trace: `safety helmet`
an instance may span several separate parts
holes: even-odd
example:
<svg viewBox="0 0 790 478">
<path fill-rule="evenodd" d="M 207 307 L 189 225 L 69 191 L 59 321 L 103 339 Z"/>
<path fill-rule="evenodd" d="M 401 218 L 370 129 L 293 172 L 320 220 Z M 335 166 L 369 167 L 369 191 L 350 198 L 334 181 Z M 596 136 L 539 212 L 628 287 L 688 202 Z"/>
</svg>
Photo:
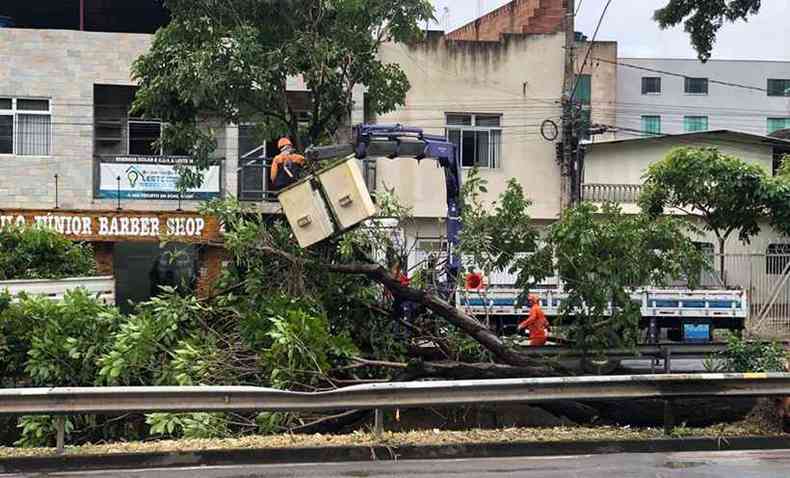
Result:
<svg viewBox="0 0 790 478">
<path fill-rule="evenodd" d="M 289 138 L 285 137 L 283 137 L 278 141 L 277 145 L 279 150 L 283 149 L 286 146 L 293 146 L 292 143 Z"/>
</svg>

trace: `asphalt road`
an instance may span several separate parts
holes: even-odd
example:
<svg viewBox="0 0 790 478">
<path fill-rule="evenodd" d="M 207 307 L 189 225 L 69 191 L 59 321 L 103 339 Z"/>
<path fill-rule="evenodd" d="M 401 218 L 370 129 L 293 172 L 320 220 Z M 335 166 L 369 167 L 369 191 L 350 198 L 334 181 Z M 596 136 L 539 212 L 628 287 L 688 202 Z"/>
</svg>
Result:
<svg viewBox="0 0 790 478">
<path fill-rule="evenodd" d="M 77 472 L 27 475 L 0 475 L 4 478 L 38 477 L 145 478 L 287 478 L 293 477 L 330 478 L 501 478 L 505 477 L 578 478 L 598 477 L 613 478 L 649 477 L 654 478 L 676 477 L 693 478 L 787 478 L 790 474 L 790 450 L 779 451 L 699 453 L 641 454 L 485 459 L 349 463 L 183 468 L 147 470 Z"/>
</svg>

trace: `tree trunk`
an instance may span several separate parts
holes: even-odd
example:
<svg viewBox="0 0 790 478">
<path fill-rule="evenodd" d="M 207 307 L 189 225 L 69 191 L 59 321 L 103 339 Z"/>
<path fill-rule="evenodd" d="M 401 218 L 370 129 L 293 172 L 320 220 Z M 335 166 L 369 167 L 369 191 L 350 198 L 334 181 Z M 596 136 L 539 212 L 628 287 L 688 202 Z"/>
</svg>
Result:
<svg viewBox="0 0 790 478">
<path fill-rule="evenodd" d="M 725 263 L 725 246 L 726 238 L 719 238 L 720 270 L 720 276 L 722 284 L 726 288 L 727 284 L 726 280 Z"/>
</svg>

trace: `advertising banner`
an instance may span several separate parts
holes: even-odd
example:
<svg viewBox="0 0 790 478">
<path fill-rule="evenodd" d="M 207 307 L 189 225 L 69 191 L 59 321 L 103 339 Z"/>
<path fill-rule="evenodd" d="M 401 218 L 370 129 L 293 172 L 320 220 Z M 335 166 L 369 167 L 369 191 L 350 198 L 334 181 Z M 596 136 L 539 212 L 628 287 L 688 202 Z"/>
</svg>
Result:
<svg viewBox="0 0 790 478">
<path fill-rule="evenodd" d="M 103 158 L 99 165 L 99 173 L 100 177 L 98 197 L 115 199 L 120 195 L 120 199 L 175 200 L 179 199 L 179 192 L 177 186 L 179 174 L 175 166 L 190 167 L 192 161 L 188 158 L 160 156 L 145 157 L 135 156 L 126 157 L 120 156 L 108 160 Z M 203 171 L 203 184 L 199 188 L 187 190 L 181 194 L 181 200 L 204 200 L 220 196 L 221 191 L 220 187 L 221 171 L 219 165 L 214 165 Z"/>
</svg>

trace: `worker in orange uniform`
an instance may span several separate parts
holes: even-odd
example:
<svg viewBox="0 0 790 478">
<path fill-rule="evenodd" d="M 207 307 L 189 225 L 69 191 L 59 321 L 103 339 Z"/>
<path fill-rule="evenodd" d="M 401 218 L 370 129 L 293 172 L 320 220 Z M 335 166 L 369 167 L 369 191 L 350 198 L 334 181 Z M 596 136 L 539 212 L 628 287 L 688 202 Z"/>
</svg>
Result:
<svg viewBox="0 0 790 478">
<path fill-rule="evenodd" d="M 529 335 L 529 346 L 541 346 L 546 344 L 548 333 L 550 326 L 546 317 L 540 306 L 540 297 L 534 294 L 530 294 L 528 298 L 531 305 L 528 318 L 519 324 L 518 330 L 528 329 Z"/>
<path fill-rule="evenodd" d="M 298 180 L 305 162 L 304 156 L 296 153 L 292 143 L 287 137 L 283 137 L 278 142 L 278 148 L 280 152 L 273 160 L 270 172 L 270 177 L 272 185 L 275 190 L 279 190 L 284 188 Z"/>
</svg>

